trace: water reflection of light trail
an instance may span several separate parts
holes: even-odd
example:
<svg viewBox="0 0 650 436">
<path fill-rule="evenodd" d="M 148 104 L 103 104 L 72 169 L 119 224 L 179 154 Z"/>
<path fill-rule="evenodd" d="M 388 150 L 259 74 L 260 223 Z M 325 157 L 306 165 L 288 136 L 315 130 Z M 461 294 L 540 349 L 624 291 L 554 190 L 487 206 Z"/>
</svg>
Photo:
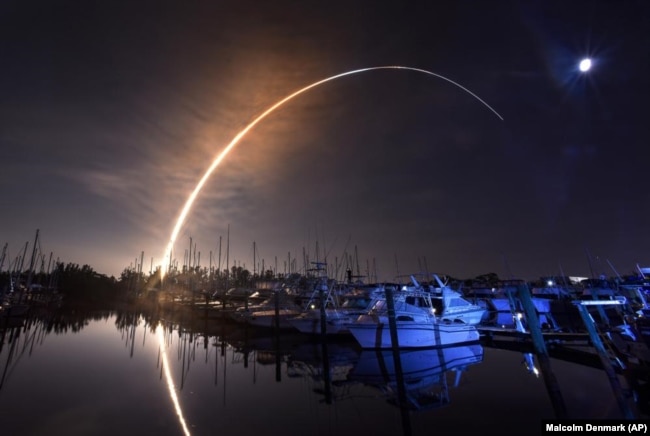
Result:
<svg viewBox="0 0 650 436">
<path fill-rule="evenodd" d="M 156 332 L 159 344 L 162 361 L 162 369 L 169 391 L 170 397 L 172 401 L 185 435 L 190 436 L 190 432 L 185 421 L 180 403 L 176 391 L 175 385 L 171 373 L 165 345 L 165 341 L 163 328 L 161 324 L 156 327 Z"/>
<path fill-rule="evenodd" d="M 288 101 L 301 94 L 324 83 L 338 79 L 345 76 L 376 70 L 388 69 L 407 70 L 422 73 L 442 79 L 454 85 L 469 94 L 485 106 L 496 115 L 499 119 L 503 120 L 500 114 L 495 111 L 491 106 L 471 91 L 458 83 L 448 78 L 424 69 L 402 66 L 377 66 L 349 71 L 323 79 L 302 88 L 279 101 L 270 107 L 250 123 L 234 137 L 230 143 L 221 151 L 201 178 L 192 192 L 189 196 L 180 214 L 174 227 L 163 257 L 163 262 L 161 268 L 161 272 L 163 276 L 166 272 L 171 262 L 171 254 L 175 241 L 186 218 L 189 213 L 194 202 L 199 193 L 213 172 L 227 155 L 237 144 L 252 128 L 273 111 Z"/>
</svg>

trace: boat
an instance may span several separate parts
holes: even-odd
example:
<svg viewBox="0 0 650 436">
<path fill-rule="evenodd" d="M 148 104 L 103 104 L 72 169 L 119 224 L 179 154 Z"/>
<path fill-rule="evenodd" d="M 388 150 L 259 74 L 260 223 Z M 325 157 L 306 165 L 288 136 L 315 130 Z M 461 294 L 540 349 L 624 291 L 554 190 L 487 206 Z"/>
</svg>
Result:
<svg viewBox="0 0 650 436">
<path fill-rule="evenodd" d="M 638 317 L 647 319 L 650 318 L 650 272 L 650 268 L 642 268 L 637 265 L 639 276 L 629 276 L 622 278 L 619 277 L 618 290 L 619 294 L 625 297 L 631 311 Z"/>
<path fill-rule="evenodd" d="M 495 311 L 500 312 L 511 312 L 514 304 L 515 311 L 521 312 L 523 309 L 518 294 L 518 288 L 521 286 L 526 286 L 526 282 L 522 280 L 508 280 L 503 282 L 499 288 L 497 288 L 490 301 Z M 549 313 L 551 310 L 551 300 L 547 298 L 532 297 L 532 291 L 531 294 L 531 299 L 538 313 Z"/>
<path fill-rule="evenodd" d="M 507 325 L 517 321 L 525 311 L 519 296 L 519 289 L 528 285 L 525 281 L 516 279 L 500 281 L 498 287 L 493 289 L 492 297 L 486 300 L 490 305 L 495 314 L 493 317 L 497 325 Z M 539 293 L 534 297 L 531 291 L 530 299 L 537 313 L 540 327 L 547 329 L 551 329 L 556 330 L 560 328 L 553 314 L 553 303 L 559 300 L 552 298 L 548 298 L 548 294 L 540 298 Z"/>
<path fill-rule="evenodd" d="M 378 288 L 371 290 L 340 295 L 334 295 L 332 286 L 325 285 L 322 304 L 320 294 L 316 293 L 308 303 L 305 311 L 293 318 L 289 318 L 289 322 L 302 333 L 314 335 L 323 333 L 323 325 L 321 321 L 323 314 L 325 315 L 324 331 L 325 335 L 350 335 L 347 325 L 355 321 L 359 315 L 366 313 L 373 298 L 375 292 L 382 292 L 384 288 Z"/>
<path fill-rule="evenodd" d="M 532 283 L 530 289 L 531 296 L 535 298 L 553 300 L 573 300 L 575 292 L 574 285 L 570 280 L 570 278 L 564 277 L 556 278 L 558 277 L 542 277 L 537 281 Z"/>
<path fill-rule="evenodd" d="M 616 284 L 611 280 L 604 277 L 585 279 L 580 282 L 582 290 L 578 298 L 581 300 L 613 300 L 619 297 Z"/>
<path fill-rule="evenodd" d="M 270 298 L 259 304 L 241 307 L 230 313 L 231 318 L 236 322 L 245 323 L 257 327 L 279 328 L 284 330 L 293 329 L 293 327 L 288 321 L 289 318 L 293 318 L 303 312 L 303 308 L 292 299 L 294 297 L 287 294 L 280 290 L 276 290 Z"/>
<path fill-rule="evenodd" d="M 368 311 L 357 318 L 353 323 L 347 324 L 348 329 L 362 348 L 417 348 L 442 346 L 479 341 L 479 333 L 475 326 L 459 322 L 443 322 L 437 318 L 430 293 L 418 290 L 393 292 L 392 288 L 386 288 L 385 292 L 377 296 L 370 305 Z M 390 330 L 388 304 L 387 298 L 392 298 L 394 305 L 394 316 L 397 344 L 393 343 Z"/>
<path fill-rule="evenodd" d="M 402 406 L 412 410 L 422 410 L 444 406 L 450 402 L 447 377 L 450 371 L 454 373 L 454 388 L 459 385 L 461 375 L 472 365 L 479 363 L 483 360 L 483 347 L 479 344 L 472 344 L 441 348 L 414 350 L 395 351 L 377 350 L 373 351 L 367 350 L 362 351 L 356 364 L 350 371 L 348 378 L 379 389 L 383 392 L 388 394 L 388 400 L 393 404 Z M 396 364 L 396 358 L 399 359 L 399 368 Z M 401 390 L 402 401 L 398 398 Z"/>
<path fill-rule="evenodd" d="M 488 312 L 486 308 L 471 302 L 464 298 L 462 294 L 452 289 L 440 279 L 437 274 L 432 274 L 439 287 L 433 287 L 429 286 L 428 289 L 431 294 L 432 300 L 436 315 L 442 322 L 463 323 L 471 325 L 476 325 L 480 323 L 485 319 Z M 420 284 L 413 275 L 411 279 L 417 289 L 427 289 Z"/>
<path fill-rule="evenodd" d="M 22 291 L 13 291 L 12 291 L 0 296 L 0 317 L 5 318 L 23 318 L 27 316 L 30 310 L 30 305 L 25 302 L 25 298 Z"/>
</svg>

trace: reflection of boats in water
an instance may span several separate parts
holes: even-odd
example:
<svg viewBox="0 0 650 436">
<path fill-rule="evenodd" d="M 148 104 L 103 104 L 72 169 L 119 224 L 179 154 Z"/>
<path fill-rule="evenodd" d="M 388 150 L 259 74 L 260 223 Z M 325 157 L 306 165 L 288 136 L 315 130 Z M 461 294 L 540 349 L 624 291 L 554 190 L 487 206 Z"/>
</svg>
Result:
<svg viewBox="0 0 650 436">
<path fill-rule="evenodd" d="M 334 399 L 341 400 L 350 397 L 350 387 L 356 382 L 350 382 L 348 375 L 358 360 L 360 351 L 354 342 L 326 343 L 328 342 L 319 343 L 311 342 L 295 348 L 287 360 L 287 375 L 291 378 L 303 377 L 310 380 L 313 384 L 312 392 L 323 395 L 326 403 L 331 404 Z"/>
<path fill-rule="evenodd" d="M 377 351 L 363 350 L 355 367 L 350 371 L 349 378 L 378 388 L 387 394 L 390 402 L 415 410 L 429 409 L 446 405 L 449 401 L 447 377 L 449 371 L 455 372 L 454 386 L 458 386 L 462 372 L 470 365 L 481 362 L 483 358 L 483 347 L 478 344 L 451 347 L 411 350 L 403 350 L 396 353 L 392 351 Z M 399 358 L 401 372 L 396 370 L 395 355 Z M 399 397 L 399 391 L 403 388 L 403 403 Z"/>
</svg>

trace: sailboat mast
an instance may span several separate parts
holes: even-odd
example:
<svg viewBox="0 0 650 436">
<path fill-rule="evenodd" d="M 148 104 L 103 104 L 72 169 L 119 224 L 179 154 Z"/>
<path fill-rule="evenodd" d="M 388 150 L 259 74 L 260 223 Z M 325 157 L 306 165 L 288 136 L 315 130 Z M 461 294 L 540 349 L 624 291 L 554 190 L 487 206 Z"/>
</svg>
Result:
<svg viewBox="0 0 650 436">
<path fill-rule="evenodd" d="M 226 257 L 226 271 L 227 273 L 226 278 L 226 282 L 227 286 L 225 287 L 228 287 L 229 277 L 230 272 L 229 269 L 229 225 L 228 223 L 227 232 L 227 238 Z"/>
<path fill-rule="evenodd" d="M 209 275 L 209 280 L 211 283 L 213 275 L 212 258 L 212 250 L 209 250 L 209 269 L 208 267 Z"/>
<path fill-rule="evenodd" d="M 359 261 L 357 247 L 355 244 L 355 256 L 356 268 L 357 276 L 360 276 L 360 272 Z"/>
<path fill-rule="evenodd" d="M 222 244 L 222 236 L 220 236 L 219 239 L 219 245 L 218 262 L 218 266 L 217 271 L 219 271 L 219 276 L 220 274 L 221 266 L 221 262 Z"/>
<path fill-rule="evenodd" d="M 2 269 L 6 256 L 7 249 L 8 247 L 8 243 L 5 243 L 4 247 L 3 248 L 2 255 L 0 259 L 0 271 L 1 273 Z"/>
<path fill-rule="evenodd" d="M 184 250 L 184 268 L 186 272 L 190 270 L 191 266 L 191 255 L 192 239 L 190 236 L 190 246 Z"/>
<path fill-rule="evenodd" d="M 26 255 L 26 253 L 28 246 L 28 242 L 27 240 L 24 248 L 22 257 L 20 257 L 20 265 L 18 271 L 18 276 L 19 278 L 21 273 L 22 274 L 24 264 L 24 260 Z"/>
<path fill-rule="evenodd" d="M 52 260 L 53 252 L 51 251 L 49 256 L 47 270 L 47 274 L 49 275 L 51 271 L 51 264 Z"/>
<path fill-rule="evenodd" d="M 39 229 L 37 229 L 36 232 L 32 253 L 30 261 L 30 266 L 28 274 L 27 284 L 26 284 L 28 291 L 30 288 L 33 275 L 33 272 L 36 255 L 36 251 L 39 233 Z"/>
</svg>

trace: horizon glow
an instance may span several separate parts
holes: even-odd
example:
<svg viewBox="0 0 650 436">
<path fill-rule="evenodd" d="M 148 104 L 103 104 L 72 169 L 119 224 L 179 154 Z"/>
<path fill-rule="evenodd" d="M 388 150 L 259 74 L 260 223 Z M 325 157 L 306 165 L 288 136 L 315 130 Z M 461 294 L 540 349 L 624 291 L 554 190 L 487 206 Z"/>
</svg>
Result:
<svg viewBox="0 0 650 436">
<path fill-rule="evenodd" d="M 403 66 L 376 66 L 349 71 L 325 78 L 304 87 L 296 91 L 284 98 L 274 104 L 258 116 L 234 137 L 231 141 L 217 156 L 201 178 L 194 189 L 188 197 L 178 217 L 163 255 L 163 263 L 161 266 L 161 279 L 163 279 L 171 262 L 171 254 L 173 249 L 178 235 L 199 193 L 211 175 L 229 153 L 251 129 L 276 109 L 295 97 L 325 83 L 347 76 L 370 71 L 390 69 L 414 71 L 436 77 L 444 80 L 454 85 L 469 94 L 481 103 L 497 116 L 503 122 L 503 117 L 487 103 L 471 91 L 458 83 L 446 77 L 430 71 L 418 68 Z"/>
</svg>

